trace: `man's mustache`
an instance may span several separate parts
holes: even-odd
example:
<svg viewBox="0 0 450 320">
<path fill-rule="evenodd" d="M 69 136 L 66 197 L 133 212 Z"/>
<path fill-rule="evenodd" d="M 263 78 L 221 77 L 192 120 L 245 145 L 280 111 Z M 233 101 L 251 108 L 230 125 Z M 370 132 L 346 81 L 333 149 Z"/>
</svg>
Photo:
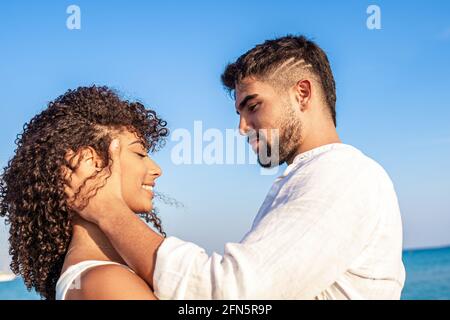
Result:
<svg viewBox="0 0 450 320">
<path fill-rule="evenodd" d="M 247 142 L 250 143 L 250 141 L 256 140 L 259 141 L 266 141 L 265 137 L 257 131 L 253 131 L 255 130 L 251 131 L 246 134 L 247 138 Z"/>
</svg>

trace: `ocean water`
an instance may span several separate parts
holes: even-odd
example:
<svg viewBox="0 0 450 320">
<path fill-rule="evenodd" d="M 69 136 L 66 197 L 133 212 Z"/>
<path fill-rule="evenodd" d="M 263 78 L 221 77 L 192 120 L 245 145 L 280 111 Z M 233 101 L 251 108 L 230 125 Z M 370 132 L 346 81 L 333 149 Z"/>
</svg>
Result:
<svg viewBox="0 0 450 320">
<path fill-rule="evenodd" d="M 402 299 L 409 300 L 423 299 L 444 300 L 450 300 L 450 247 L 445 248 L 418 250 L 405 250 L 403 253 L 403 259 L 406 270 L 406 280 L 402 295 Z"/>
<path fill-rule="evenodd" d="M 402 300 L 433 299 L 440 299 L 450 300 L 450 247 L 445 248 L 418 250 L 405 250 L 403 253 L 403 259 L 406 270 L 406 280 L 402 295 Z M 40 299 L 38 295 L 34 292 L 28 292 L 21 278 L 8 282 L 0 282 L 0 300 L 24 300 L 22 299 L 35 300 Z"/>
</svg>

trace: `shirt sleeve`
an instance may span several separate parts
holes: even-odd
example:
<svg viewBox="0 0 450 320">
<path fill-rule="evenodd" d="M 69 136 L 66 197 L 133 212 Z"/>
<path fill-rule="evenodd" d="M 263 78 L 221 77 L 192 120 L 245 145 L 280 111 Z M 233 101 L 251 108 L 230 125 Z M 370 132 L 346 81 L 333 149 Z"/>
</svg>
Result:
<svg viewBox="0 0 450 320">
<path fill-rule="evenodd" d="M 240 243 L 226 243 L 223 256 L 216 253 L 208 256 L 202 248 L 192 243 L 185 242 L 175 237 L 169 237 L 163 242 L 158 251 L 154 277 L 155 294 L 161 299 L 312 299 L 335 282 L 348 268 L 352 262 L 362 251 L 369 241 L 377 226 L 379 219 L 378 213 L 380 180 L 376 172 L 357 164 L 325 163 L 319 169 L 307 174 L 298 174 L 289 178 L 289 182 L 284 185 L 280 192 L 285 194 L 246 236 Z"/>
</svg>

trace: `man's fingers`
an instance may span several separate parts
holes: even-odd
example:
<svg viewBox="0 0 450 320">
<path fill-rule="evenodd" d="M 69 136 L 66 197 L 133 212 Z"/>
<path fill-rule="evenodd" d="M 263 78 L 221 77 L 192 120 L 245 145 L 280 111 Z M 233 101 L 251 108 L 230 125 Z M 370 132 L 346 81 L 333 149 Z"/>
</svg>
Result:
<svg viewBox="0 0 450 320">
<path fill-rule="evenodd" d="M 65 191 L 67 198 L 67 204 L 69 208 L 78 212 L 79 212 L 81 203 L 80 202 L 79 197 L 76 197 L 75 194 L 74 190 L 71 187 L 65 186 Z"/>
<path fill-rule="evenodd" d="M 113 152 L 120 151 L 120 143 L 119 139 L 113 139 L 110 145 L 110 151 Z"/>
<path fill-rule="evenodd" d="M 115 139 L 111 142 L 110 146 L 110 150 L 112 162 L 112 173 L 119 173 L 120 175 L 120 156 L 119 158 L 121 148 L 119 139 Z"/>
<path fill-rule="evenodd" d="M 69 203 L 70 203 L 74 200 L 75 196 L 75 194 L 70 186 L 65 185 L 64 189 Z"/>
</svg>

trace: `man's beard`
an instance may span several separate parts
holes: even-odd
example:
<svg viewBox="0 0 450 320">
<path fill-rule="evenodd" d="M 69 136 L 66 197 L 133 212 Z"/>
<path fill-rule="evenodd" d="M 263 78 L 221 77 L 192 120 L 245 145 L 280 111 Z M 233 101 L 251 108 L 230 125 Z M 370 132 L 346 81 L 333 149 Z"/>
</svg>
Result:
<svg viewBox="0 0 450 320">
<path fill-rule="evenodd" d="M 272 168 L 292 160 L 295 156 L 297 152 L 302 139 L 301 138 L 302 125 L 301 122 L 291 108 L 291 111 L 283 116 L 275 130 L 273 129 L 261 130 L 255 133 L 258 140 L 257 149 L 257 160 L 260 166 L 264 168 Z M 271 130 L 270 143 L 267 139 L 267 134 L 269 130 Z"/>
</svg>

